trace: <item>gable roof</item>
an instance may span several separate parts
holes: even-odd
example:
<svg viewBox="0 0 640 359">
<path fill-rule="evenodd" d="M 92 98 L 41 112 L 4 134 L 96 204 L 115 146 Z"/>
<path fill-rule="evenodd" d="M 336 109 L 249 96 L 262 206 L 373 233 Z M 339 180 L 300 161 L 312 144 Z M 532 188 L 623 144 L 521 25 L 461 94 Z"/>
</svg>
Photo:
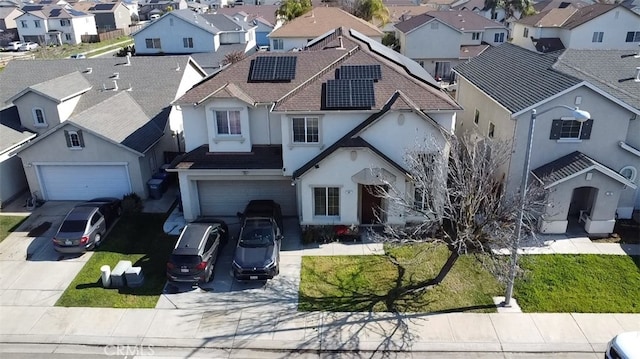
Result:
<svg viewBox="0 0 640 359">
<path fill-rule="evenodd" d="M 399 23 L 394 26 L 399 30 L 404 33 L 410 32 L 435 19 L 461 32 L 482 31 L 488 28 L 505 28 L 504 25 L 486 18 L 472 11 L 464 10 L 458 10 L 454 11 L 433 11 L 415 16 L 405 21 Z"/>
<path fill-rule="evenodd" d="M 516 22 L 527 26 L 542 27 L 556 27 L 566 29 L 573 29 L 608 12 L 613 9 L 619 7 L 624 8 L 623 6 L 612 4 L 594 4 L 581 7 L 572 4 L 564 8 L 552 8 L 535 15 L 526 17 Z"/>
<path fill-rule="evenodd" d="M 8 100 L 8 101 L 13 102 L 20 97 L 29 92 L 33 92 L 48 98 L 57 103 L 60 103 L 68 99 L 79 95 L 91 89 L 91 84 L 77 71 L 53 79 L 29 86 Z"/>
<path fill-rule="evenodd" d="M 596 170 L 621 183 L 634 189 L 638 187 L 635 184 L 612 169 L 602 164 L 581 152 L 575 151 L 537 168 L 532 171 L 534 175 L 544 186 L 547 189 L 582 174 L 592 170 Z"/>
<path fill-rule="evenodd" d="M 187 56 L 161 56 L 157 57 L 132 57 L 128 66 L 123 58 L 113 57 L 85 59 L 81 61 L 64 60 L 45 60 L 11 61 L 0 75 L 0 107 L 11 106 L 14 95 L 32 86 L 43 83 L 54 83 L 60 78 L 76 77 L 80 75 L 92 88 L 81 95 L 68 121 L 77 121 L 94 130 L 99 134 L 138 152 L 143 152 L 146 141 L 155 141 L 162 135 L 153 128 L 158 127 L 164 129 L 168 120 L 170 104 L 175 98 L 186 68 L 190 67 L 204 74 L 200 68 Z M 104 120 L 101 126 L 92 124 L 90 117 L 100 118 Z M 153 126 L 141 126 L 141 117 L 143 113 L 147 123 L 153 121 Z M 133 141 L 134 137 L 124 137 L 127 132 L 131 136 L 138 136 L 138 140 Z M 129 112 L 121 112 L 126 108 L 135 118 L 129 119 Z M 114 79 L 117 83 L 118 89 L 114 91 Z M 124 141 L 129 138 L 132 142 Z M 120 95 L 124 91 L 126 96 Z"/>
<path fill-rule="evenodd" d="M 80 17 L 93 16 L 92 14 L 77 10 L 69 6 L 58 5 L 48 4 L 30 4 L 22 7 L 21 9 L 25 14 L 19 16 L 23 16 L 28 13 L 41 18 L 46 19 L 67 19 L 71 18 Z"/>
<path fill-rule="evenodd" d="M 420 5 L 400 5 L 388 6 L 389 13 L 390 17 L 389 22 L 392 23 L 396 23 L 407 20 L 410 18 L 427 12 L 437 10 L 434 7 L 427 4 Z"/>
<path fill-rule="evenodd" d="M 336 7 L 316 7 L 303 15 L 291 20 L 269 34 L 269 38 L 315 38 L 324 34 L 338 27 L 342 27 L 354 29 L 363 34 L 370 37 L 382 37 L 383 33 L 375 26 Z"/>
<path fill-rule="evenodd" d="M 277 21 L 275 13 L 279 7 L 276 5 L 253 5 L 245 4 L 245 5 L 230 7 L 223 7 L 212 10 L 218 14 L 225 14 L 232 17 L 238 17 L 242 20 L 244 15 L 247 22 L 251 23 L 255 20 L 264 22 L 273 27 Z M 242 15 L 236 16 L 241 13 Z"/>
<path fill-rule="evenodd" d="M 0 7 L 0 19 L 4 19 L 15 11 L 18 11 L 19 13 L 23 13 L 18 8 L 12 7 Z"/>
<path fill-rule="evenodd" d="M 590 5 L 591 3 L 580 0 L 544 0 L 533 4 L 533 8 L 538 12 L 542 12 L 556 8 L 565 8 L 570 5 L 576 8 L 579 8 Z"/>
<path fill-rule="evenodd" d="M 4 109 L 0 111 L 0 155 L 36 136 L 36 134 L 22 127 L 18 112 L 17 107 L 13 106 Z"/>
<path fill-rule="evenodd" d="M 527 108 L 582 82 L 582 80 L 571 75 L 556 70 L 552 67 L 560 54 L 559 52 L 540 54 L 509 43 L 506 43 L 497 47 L 493 47 L 467 62 L 454 67 L 454 71 L 469 81 L 512 113 L 516 113 Z"/>
<path fill-rule="evenodd" d="M 437 86 L 433 78 L 416 63 L 355 31 L 339 28 L 324 37 L 313 41 L 311 46 L 304 51 L 285 53 L 296 58 L 295 77 L 289 82 L 249 82 L 249 75 L 253 60 L 259 57 L 284 56 L 280 52 L 258 52 L 228 67 L 196 85 L 175 102 L 181 104 L 200 104 L 234 83 L 236 94 L 241 92 L 243 100 L 255 105 L 260 104 L 273 104 L 273 111 L 323 111 L 323 87 L 327 80 L 335 78 L 335 71 L 342 65 L 380 65 L 382 78 L 374 83 L 375 103 L 371 108 L 371 112 L 381 109 L 392 95 L 399 90 L 403 91 L 412 102 L 416 103 L 415 107 L 423 111 L 436 110 L 454 111 L 460 109 L 456 102 Z M 343 46 L 339 47 L 340 38 Z"/>
<path fill-rule="evenodd" d="M 611 4 L 595 4 L 587 6 L 581 8 L 576 12 L 566 21 L 562 27 L 568 29 L 573 29 L 603 14 L 619 6 L 619 5 Z M 625 7 L 620 6 L 621 8 Z"/>
<path fill-rule="evenodd" d="M 187 169 L 191 170 L 202 169 L 215 169 L 219 170 L 234 169 L 273 169 L 282 170 L 283 166 L 282 153 L 282 145 L 253 145 L 251 152 L 230 152 L 214 153 L 208 152 L 209 147 L 205 144 L 183 155 L 176 158 L 171 164 L 171 169 Z"/>
</svg>

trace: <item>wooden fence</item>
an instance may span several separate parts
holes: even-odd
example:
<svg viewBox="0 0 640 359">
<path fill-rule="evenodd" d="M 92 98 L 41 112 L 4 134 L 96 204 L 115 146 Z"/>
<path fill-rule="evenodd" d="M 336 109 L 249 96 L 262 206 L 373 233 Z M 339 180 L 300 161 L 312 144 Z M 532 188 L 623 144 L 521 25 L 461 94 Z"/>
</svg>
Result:
<svg viewBox="0 0 640 359">
<path fill-rule="evenodd" d="M 86 43 L 95 43 L 104 41 L 129 35 L 134 32 L 140 29 L 145 26 L 142 23 L 137 25 L 133 25 L 123 29 L 118 29 L 102 32 L 96 35 L 81 35 L 81 42 Z"/>
</svg>

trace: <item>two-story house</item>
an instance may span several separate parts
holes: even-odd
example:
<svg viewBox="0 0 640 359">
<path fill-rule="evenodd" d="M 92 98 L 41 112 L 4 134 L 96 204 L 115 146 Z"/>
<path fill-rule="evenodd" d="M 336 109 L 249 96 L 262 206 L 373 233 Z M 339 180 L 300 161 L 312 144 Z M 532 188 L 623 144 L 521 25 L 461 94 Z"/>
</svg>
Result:
<svg viewBox="0 0 640 359">
<path fill-rule="evenodd" d="M 138 15 L 141 20 L 151 20 L 154 15 L 159 16 L 167 12 L 177 10 L 181 10 L 188 9 L 187 0 L 147 0 L 138 2 Z"/>
<path fill-rule="evenodd" d="M 353 29 L 377 41 L 382 42 L 383 32 L 373 25 L 337 7 L 328 7 L 320 6 L 314 8 L 306 13 L 286 23 L 272 32 L 268 36 L 270 40 L 270 50 L 284 52 L 304 48 L 308 42 L 333 30 L 338 27 L 344 27 Z"/>
<path fill-rule="evenodd" d="M 511 44 L 506 44 L 491 49 L 467 63 L 457 66 L 458 82 L 457 100 L 466 110 L 459 116 L 458 133 L 471 132 L 481 137 L 512 141 L 512 151 L 510 160 L 503 170 L 506 190 L 512 193 L 518 192 L 522 178 L 529 131 L 535 110 L 536 120 L 533 130 L 529 175 L 546 189 L 549 204 L 539 223 L 543 233 L 564 233 L 569 229 L 582 228 L 588 233 L 612 233 L 616 219 L 631 218 L 634 210 L 640 208 L 640 175 L 640 60 L 635 52 L 620 50 L 567 50 L 544 54 L 537 53 Z M 576 115 L 573 108 L 588 112 L 588 119 Z"/>
<path fill-rule="evenodd" d="M 403 212 L 375 195 L 375 187 L 391 183 L 401 192 L 413 196 L 414 190 L 403 160 L 408 148 L 417 141 L 433 138 L 437 144 L 432 151 L 440 155 L 445 145 L 444 134 L 452 133 L 459 105 L 439 88 L 431 76 L 414 62 L 352 29 L 339 28 L 314 40 L 302 51 L 285 53 L 259 52 L 228 67 L 195 86 L 173 104 L 183 113 L 186 154 L 172 163 L 170 170 L 178 173 L 185 220 L 190 221 L 202 215 L 233 216 L 252 199 L 273 199 L 281 205 L 284 215 L 299 217 L 302 224 L 356 224 L 375 223 L 377 212 L 385 223 L 404 223 L 407 219 Z"/>
<path fill-rule="evenodd" d="M 26 5 L 21 9 L 24 13 L 16 18 L 19 36 L 21 41 L 25 42 L 29 41 L 41 44 L 53 44 L 57 45 L 66 44 L 77 44 L 81 43 L 81 35 L 97 35 L 97 30 L 94 15 L 76 10 L 68 5 L 39 5 Z"/>
<path fill-rule="evenodd" d="M 14 151 L 22 161 L 18 169 L 25 174 L 31 191 L 43 200 L 80 200 L 108 196 L 119 197 L 133 192 L 144 198 L 147 196 L 147 180 L 166 162 L 164 153 L 183 150 L 181 115 L 169 105 L 205 76 L 204 72 L 189 56 L 124 58 L 114 57 L 86 59 L 79 61 L 66 59 L 56 60 L 11 61 L 0 75 L 0 104 L 17 112 L 22 128 L 37 135 Z M 19 141 L 21 134 L 14 134 L 14 138 Z"/>
<path fill-rule="evenodd" d="M 512 38 L 511 42 L 526 49 L 541 52 L 549 52 L 564 49 L 627 49 L 636 50 L 640 41 L 640 15 L 621 5 L 605 4 L 595 4 L 578 8 L 572 5 L 561 8 L 555 8 L 521 19 L 513 24 Z"/>
<path fill-rule="evenodd" d="M 437 79 L 452 80 L 451 69 L 459 63 L 463 62 L 480 54 L 492 45 L 499 45 L 507 41 L 508 29 L 501 24 L 490 20 L 471 11 L 431 11 L 411 18 L 395 25 L 396 31 L 396 37 L 399 41 L 401 53 L 417 62 Z"/>
<path fill-rule="evenodd" d="M 223 59 L 225 54 L 232 51 L 239 51 L 245 53 L 256 48 L 255 26 L 237 17 L 233 17 L 223 14 L 198 14 L 188 9 L 171 11 L 160 18 L 150 23 L 140 30 L 132 34 L 137 54 L 171 54 L 216 53 L 216 61 L 210 55 L 202 61 L 216 62 Z"/>
<path fill-rule="evenodd" d="M 228 15 L 235 18 L 239 18 L 242 20 L 255 26 L 256 46 L 261 47 L 270 47 L 270 42 L 268 36 L 272 31 L 278 28 L 282 25 L 282 20 L 278 18 L 275 14 L 279 6 L 274 5 L 242 5 L 244 6 L 216 8 L 215 13 Z"/>
<path fill-rule="evenodd" d="M 99 32 L 111 31 L 117 29 L 128 29 L 132 22 L 129 8 L 121 1 L 107 2 L 95 2 L 81 1 L 73 4 L 73 7 L 77 10 L 93 14 L 95 18 L 96 25 Z"/>
<path fill-rule="evenodd" d="M 23 13 L 16 7 L 0 7 L 0 30 L 5 31 L 11 29 L 16 29 L 17 25 L 15 19 Z"/>
</svg>

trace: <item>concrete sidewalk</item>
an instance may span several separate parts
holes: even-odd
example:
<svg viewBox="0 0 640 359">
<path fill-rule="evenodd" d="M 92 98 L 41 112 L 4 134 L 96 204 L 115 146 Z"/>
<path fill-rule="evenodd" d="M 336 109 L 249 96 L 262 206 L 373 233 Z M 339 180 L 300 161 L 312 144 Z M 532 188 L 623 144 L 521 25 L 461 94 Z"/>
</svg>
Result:
<svg viewBox="0 0 640 359">
<path fill-rule="evenodd" d="M 640 314 L 541 314 L 503 313 L 481 314 L 464 313 L 442 314 L 340 313 L 283 311 L 266 313 L 260 310 L 207 311 L 155 309 L 131 309 L 4 306 L 0 308 L 0 317 L 4 319 L 0 331 L 0 343 L 24 343 L 76 344 L 100 346 L 115 345 L 192 348 L 269 349 L 288 351 L 305 350 L 316 352 L 338 351 L 489 352 L 563 352 L 602 353 L 613 336 L 624 331 L 640 330 Z"/>
<path fill-rule="evenodd" d="M 587 237 L 569 237 L 565 235 L 544 235 L 539 243 L 523 242 L 521 247 L 518 252 L 520 254 L 530 255 L 547 254 L 592 254 L 615 255 L 631 255 L 636 256 L 640 255 L 640 244 L 599 243 L 593 242 Z M 500 249 L 493 252 L 507 255 L 511 253 L 510 249 Z"/>
</svg>

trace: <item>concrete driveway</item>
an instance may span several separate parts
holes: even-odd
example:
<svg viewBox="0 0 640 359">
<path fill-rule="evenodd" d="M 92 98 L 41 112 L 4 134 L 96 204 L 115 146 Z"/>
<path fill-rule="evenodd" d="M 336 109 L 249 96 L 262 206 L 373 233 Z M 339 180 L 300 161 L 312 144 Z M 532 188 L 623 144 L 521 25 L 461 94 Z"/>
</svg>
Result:
<svg viewBox="0 0 640 359">
<path fill-rule="evenodd" d="M 77 202 L 47 202 L 41 207 L 36 209 L 19 228 L 0 243 L 0 306 L 53 306 L 73 279 L 91 256 L 92 252 L 77 256 L 62 256 L 53 249 L 51 239 L 67 213 Z"/>
<path fill-rule="evenodd" d="M 236 243 L 235 239 L 239 231 L 238 218 L 223 218 L 229 226 L 232 238 L 218 258 L 215 268 L 214 278 L 211 283 L 203 284 L 198 287 L 193 287 L 187 284 L 178 284 L 168 283 L 156 307 L 164 309 L 189 309 L 218 310 L 228 312 L 238 310 L 258 312 L 280 310 L 297 310 L 297 305 L 302 253 L 301 232 L 297 218 L 285 218 L 283 232 L 284 236 L 281 253 L 280 274 L 270 281 L 242 282 L 235 281 L 231 274 L 231 264 Z"/>
</svg>

